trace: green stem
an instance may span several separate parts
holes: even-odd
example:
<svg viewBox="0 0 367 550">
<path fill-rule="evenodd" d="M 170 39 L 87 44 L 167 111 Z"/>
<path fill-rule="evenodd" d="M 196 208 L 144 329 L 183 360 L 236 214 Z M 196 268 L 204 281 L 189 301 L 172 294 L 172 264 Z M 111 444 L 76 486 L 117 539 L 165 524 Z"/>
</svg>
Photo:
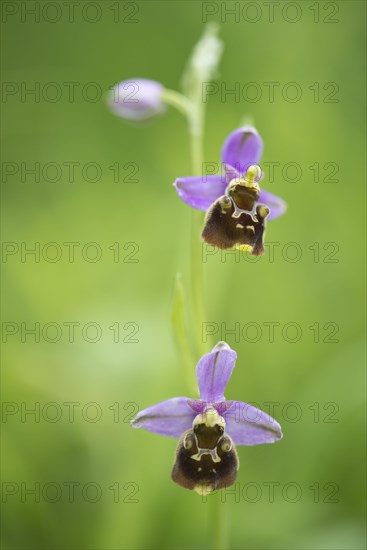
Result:
<svg viewBox="0 0 367 550">
<path fill-rule="evenodd" d="M 189 118 L 193 109 L 192 101 L 182 94 L 174 90 L 165 89 L 162 93 L 162 100 L 169 105 L 175 108 L 180 112 L 186 117 Z"/>
<path fill-rule="evenodd" d="M 203 325 L 205 318 L 205 310 L 203 300 L 203 288 L 202 257 L 201 232 L 203 223 L 203 217 L 201 212 L 193 211 L 191 217 L 191 261 L 190 265 L 191 277 L 192 308 L 194 324 L 195 347 L 198 358 L 200 357 L 208 351 L 207 346 L 203 341 L 202 335 Z"/>
<path fill-rule="evenodd" d="M 202 329 L 205 318 L 205 312 L 203 300 L 202 248 L 201 233 L 203 221 L 203 216 L 202 212 L 194 210 L 192 213 L 191 228 L 191 259 L 190 266 L 191 288 L 191 299 L 194 328 L 193 329 L 195 348 L 197 359 L 209 350 L 202 340 Z M 190 99 L 178 92 L 166 88 L 163 92 L 163 100 L 168 104 L 180 111 L 187 118 L 190 136 L 192 164 L 193 174 L 199 176 L 202 174 L 203 151 L 203 107 L 201 98 Z"/>
<path fill-rule="evenodd" d="M 193 319 L 193 331 L 197 361 L 207 350 L 208 345 L 203 343 L 202 329 L 205 319 L 203 273 L 201 232 L 203 223 L 203 212 L 193 210 L 191 221 L 191 260 L 190 264 L 191 286 L 191 303 Z M 204 110 L 198 87 L 198 93 L 193 97 L 189 98 L 175 91 L 166 89 L 163 93 L 163 100 L 168 104 L 174 107 L 184 114 L 188 121 L 190 137 L 193 175 L 202 176 L 203 150 L 203 136 Z M 225 504 L 221 503 L 220 493 L 211 496 L 209 516 L 208 520 L 210 524 L 209 529 L 213 537 L 212 550 L 225 550 L 228 546 L 228 524 Z M 182 325 L 176 332 L 183 335 L 185 331 Z M 186 362 L 190 361 L 189 354 L 185 354 Z M 181 348 L 185 347 L 185 341 L 181 341 Z M 178 300 L 182 298 L 179 291 Z M 180 318 L 175 323 L 181 323 Z M 191 385 L 191 376 L 189 380 Z"/>
<path fill-rule="evenodd" d="M 205 318 L 203 274 L 202 257 L 202 245 L 201 234 L 203 222 L 203 215 L 201 211 L 192 211 L 191 226 L 191 264 L 190 262 L 191 274 L 192 308 L 194 325 L 195 345 L 198 358 L 208 351 L 207 346 L 203 341 L 202 334 L 203 325 Z M 189 129 L 191 141 L 191 151 L 193 174 L 197 176 L 202 176 L 203 156 L 203 129 L 204 115 L 201 101 L 199 99 L 192 102 L 193 106 L 189 119 Z"/>
<path fill-rule="evenodd" d="M 197 351 L 200 356 L 208 351 L 207 347 L 204 343 L 202 337 L 202 329 L 205 318 L 203 274 L 201 233 L 203 222 L 203 214 L 199 211 L 194 211 L 192 216 L 191 247 L 191 281 L 193 310 Z M 204 115 L 203 105 L 200 97 L 196 97 L 193 103 L 196 108 L 192 113 L 189 126 L 191 138 L 193 173 L 195 175 L 202 176 L 203 168 L 203 137 Z M 221 503 L 221 492 L 212 496 L 213 502 L 209 516 L 210 528 L 212 535 L 212 550 L 224 550 L 228 548 L 228 524 L 225 504 Z"/>
<path fill-rule="evenodd" d="M 193 353 L 188 330 L 188 322 L 186 304 L 186 296 L 180 272 L 176 274 L 174 293 L 174 298 L 171 313 L 171 321 L 176 342 L 185 374 L 186 378 L 187 387 L 190 395 L 196 395 L 197 391 L 197 383 L 194 366 L 195 364 L 195 358 Z"/>
<path fill-rule="evenodd" d="M 209 516 L 210 527 L 209 528 L 213 535 L 213 539 L 212 550 L 226 550 L 228 547 L 228 523 L 227 504 L 221 502 L 221 493 L 219 493 L 208 497 L 212 499 L 211 510 L 212 513 Z"/>
<path fill-rule="evenodd" d="M 191 238 L 191 278 L 192 304 L 194 320 L 194 329 L 197 353 L 199 357 L 208 351 L 207 346 L 203 341 L 202 336 L 202 329 L 205 318 L 204 295 L 202 253 L 202 245 L 201 234 L 203 222 L 203 216 L 201 211 L 193 211 L 192 215 Z M 203 105 L 199 98 L 192 104 L 197 108 L 192 111 L 189 121 L 189 125 L 191 140 L 193 175 L 202 176 L 203 160 L 203 126 L 204 118 Z M 212 534 L 212 550 L 224 550 L 228 548 L 228 524 L 225 504 L 221 503 L 221 493 L 212 495 L 213 503 L 209 508 L 212 513 L 209 513 L 210 531 Z"/>
</svg>

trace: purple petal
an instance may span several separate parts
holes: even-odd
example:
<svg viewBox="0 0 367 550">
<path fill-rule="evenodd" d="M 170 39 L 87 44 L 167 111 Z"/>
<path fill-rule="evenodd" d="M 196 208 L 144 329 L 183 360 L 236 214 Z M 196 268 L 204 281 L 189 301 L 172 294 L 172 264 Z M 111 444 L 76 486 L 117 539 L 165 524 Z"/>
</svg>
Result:
<svg viewBox="0 0 367 550">
<path fill-rule="evenodd" d="M 131 425 L 135 428 L 143 428 L 149 431 L 165 436 L 179 438 L 184 432 L 192 427 L 192 423 L 195 417 L 195 414 L 188 404 L 189 398 L 183 397 L 177 397 L 161 402 L 139 412 L 131 422 Z"/>
<path fill-rule="evenodd" d="M 205 211 L 207 210 L 215 200 L 224 194 L 227 184 L 224 176 L 218 175 L 213 175 L 207 176 L 203 175 L 203 176 L 182 177 L 175 180 L 174 185 L 179 196 L 186 204 L 198 210 Z"/>
<path fill-rule="evenodd" d="M 268 414 L 253 406 L 239 401 L 233 401 L 232 407 L 223 414 L 226 422 L 226 431 L 233 440 L 236 445 L 245 445 L 249 446 L 276 442 L 282 438 L 282 433 L 280 425 Z"/>
<path fill-rule="evenodd" d="M 256 129 L 250 126 L 246 126 L 232 132 L 226 139 L 222 148 L 221 154 L 223 163 L 231 165 L 233 167 L 242 174 L 243 174 L 250 165 L 257 164 L 259 163 L 262 153 L 263 147 L 263 141 Z"/>
<path fill-rule="evenodd" d="M 203 401 L 199 400 L 191 400 L 191 398 L 188 402 L 188 403 L 190 407 L 196 414 L 200 414 L 203 413 L 204 410 L 207 405 L 207 403 Z"/>
<path fill-rule="evenodd" d="M 222 417 L 226 411 L 232 406 L 233 401 L 222 401 L 218 403 L 210 403 L 205 401 L 199 400 L 189 400 L 188 403 L 189 405 L 196 414 L 202 414 L 207 406 L 211 406 L 215 408 Z"/>
<path fill-rule="evenodd" d="M 200 399 L 209 403 L 215 403 L 224 401 L 224 390 L 233 370 L 237 356 L 236 352 L 229 347 L 225 342 L 219 342 L 212 351 L 201 358 L 197 366 L 196 371 L 200 394 Z"/>
<path fill-rule="evenodd" d="M 214 407 L 221 416 L 224 416 L 225 412 L 232 407 L 233 403 L 233 401 L 226 400 L 219 403 L 214 403 L 213 405 Z"/>
<path fill-rule="evenodd" d="M 276 218 L 284 214 L 287 208 L 286 204 L 281 198 L 266 191 L 261 190 L 260 195 L 258 202 L 267 205 L 270 209 L 270 213 L 266 220 L 271 220 Z"/>
</svg>

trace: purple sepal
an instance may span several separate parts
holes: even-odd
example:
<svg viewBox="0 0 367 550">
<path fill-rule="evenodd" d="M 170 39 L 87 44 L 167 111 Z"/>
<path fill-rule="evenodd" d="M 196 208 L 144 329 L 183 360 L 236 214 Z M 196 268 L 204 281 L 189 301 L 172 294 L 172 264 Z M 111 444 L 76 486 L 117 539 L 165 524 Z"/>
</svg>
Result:
<svg viewBox="0 0 367 550">
<path fill-rule="evenodd" d="M 276 442 L 282 438 L 282 433 L 280 425 L 268 414 L 253 406 L 240 401 L 233 401 L 232 405 L 228 411 L 224 415 L 226 426 L 225 430 L 232 439 L 236 445 L 244 445 L 249 446 Z"/>
<path fill-rule="evenodd" d="M 234 131 L 227 137 L 223 145 L 221 155 L 223 163 L 228 164 L 235 168 L 239 173 L 244 174 L 249 166 L 259 163 L 263 149 L 263 141 L 256 129 L 251 126 L 245 126 Z"/>
<path fill-rule="evenodd" d="M 224 401 L 224 390 L 231 375 L 236 362 L 237 354 L 225 342 L 219 342 L 210 353 L 205 354 L 199 361 L 196 369 L 197 377 L 200 393 L 200 399 L 210 403 L 215 403 Z"/>
<path fill-rule="evenodd" d="M 141 428 L 162 435 L 170 437 L 178 438 L 187 430 L 191 428 L 195 414 L 188 404 L 189 399 L 186 397 L 177 397 L 158 403 L 139 412 L 131 422 L 132 427 L 137 428 Z"/>
<path fill-rule="evenodd" d="M 206 176 L 202 176 L 182 177 L 175 180 L 174 185 L 181 200 L 193 208 L 205 212 L 218 197 L 224 194 L 227 184 L 224 177 L 217 175 Z"/>
</svg>

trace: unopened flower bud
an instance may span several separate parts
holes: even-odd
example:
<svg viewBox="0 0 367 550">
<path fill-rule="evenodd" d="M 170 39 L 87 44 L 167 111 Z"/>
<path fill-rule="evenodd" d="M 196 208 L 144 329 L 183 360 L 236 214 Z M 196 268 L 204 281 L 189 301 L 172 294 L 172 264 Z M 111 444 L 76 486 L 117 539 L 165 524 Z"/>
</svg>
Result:
<svg viewBox="0 0 367 550">
<path fill-rule="evenodd" d="M 129 79 L 116 84 L 110 92 L 108 98 L 108 103 L 112 111 L 117 115 L 124 118 L 132 120 L 143 120 L 162 113 L 167 109 L 162 99 L 162 94 L 164 89 L 163 85 L 155 81 L 144 79 Z"/>
</svg>

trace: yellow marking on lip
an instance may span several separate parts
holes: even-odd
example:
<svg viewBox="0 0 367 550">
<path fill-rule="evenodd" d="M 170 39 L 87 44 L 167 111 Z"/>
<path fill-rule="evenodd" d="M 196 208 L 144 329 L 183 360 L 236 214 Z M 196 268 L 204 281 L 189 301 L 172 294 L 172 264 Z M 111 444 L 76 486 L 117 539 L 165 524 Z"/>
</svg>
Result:
<svg viewBox="0 0 367 550">
<path fill-rule="evenodd" d="M 260 206 L 259 210 L 259 214 L 264 218 L 268 215 L 270 211 L 268 207 L 264 206 Z"/>
<path fill-rule="evenodd" d="M 237 244 L 232 248 L 245 252 L 252 252 L 253 250 L 253 246 L 245 244 Z"/>
<path fill-rule="evenodd" d="M 196 416 L 193 422 L 193 429 L 197 425 L 201 424 L 205 424 L 206 427 L 211 428 L 215 427 L 216 425 L 225 426 L 225 421 L 223 417 L 217 412 L 217 410 L 211 407 L 209 407 L 201 413 Z M 219 350 L 215 359 L 216 361 L 219 354 Z"/>
<path fill-rule="evenodd" d="M 232 445 L 228 442 L 226 442 L 221 445 L 221 448 L 223 452 L 228 452 L 232 449 Z"/>
<path fill-rule="evenodd" d="M 198 493 L 201 496 L 206 496 L 211 493 L 214 489 L 213 485 L 207 484 L 199 484 L 194 487 L 194 491 Z"/>
<path fill-rule="evenodd" d="M 187 449 L 187 450 L 192 448 L 193 444 L 191 440 L 186 438 L 184 442 L 184 448 Z"/>
<path fill-rule="evenodd" d="M 197 461 L 201 461 L 201 457 L 204 455 L 210 455 L 213 462 L 216 463 L 221 462 L 221 458 L 217 455 L 216 450 L 208 449 L 199 449 L 199 452 L 191 456 L 190 458 Z"/>
</svg>

